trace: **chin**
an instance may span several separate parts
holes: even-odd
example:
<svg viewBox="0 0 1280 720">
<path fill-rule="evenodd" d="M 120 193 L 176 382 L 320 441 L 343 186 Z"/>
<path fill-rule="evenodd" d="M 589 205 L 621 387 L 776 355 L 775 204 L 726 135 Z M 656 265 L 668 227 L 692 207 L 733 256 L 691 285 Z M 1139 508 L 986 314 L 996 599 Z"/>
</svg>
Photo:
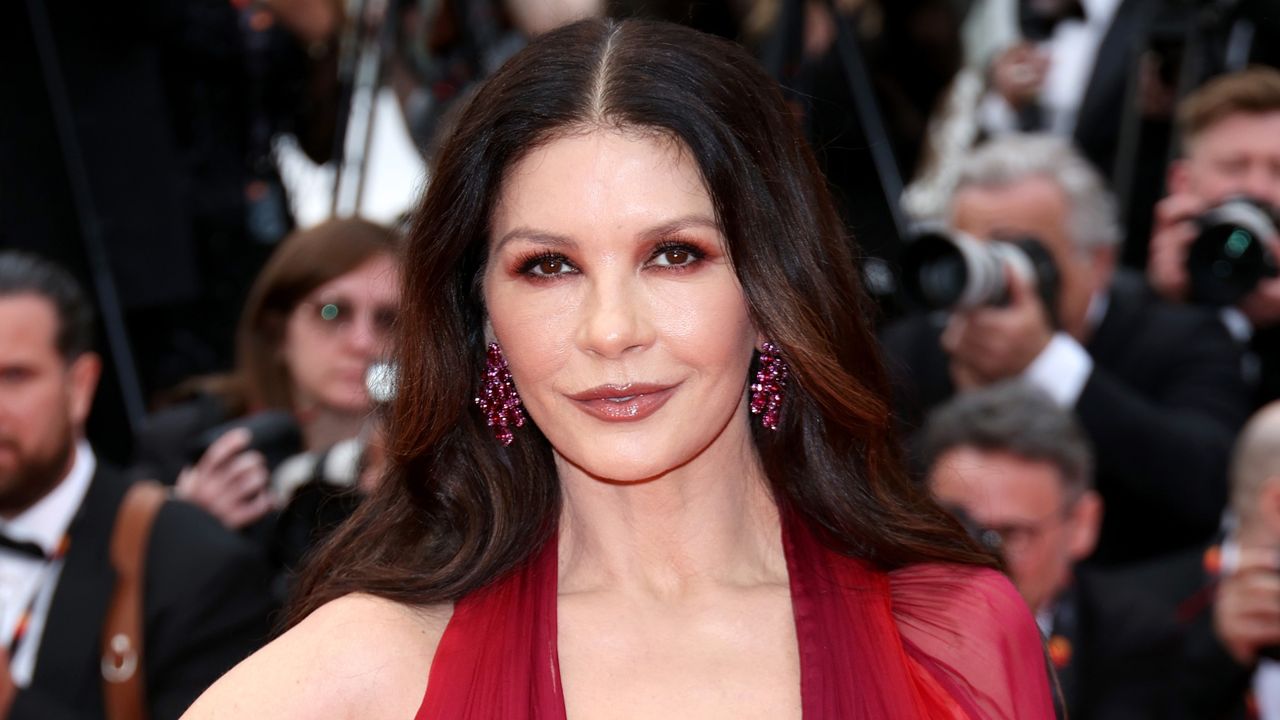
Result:
<svg viewBox="0 0 1280 720">
<path fill-rule="evenodd" d="M 654 480 L 693 461 L 700 453 L 701 445 L 690 442 L 689 436 L 652 436 L 647 434 L 643 437 L 610 438 L 597 436 L 588 444 L 576 440 L 562 445 L 552 443 L 559 460 L 572 465 L 588 475 L 601 481 L 618 484 L 638 484 Z"/>
<path fill-rule="evenodd" d="M 326 403 L 330 409 L 337 413 L 351 415 L 368 413 L 372 408 L 367 394 L 362 392 L 357 395 L 349 394 L 332 398 Z"/>
</svg>

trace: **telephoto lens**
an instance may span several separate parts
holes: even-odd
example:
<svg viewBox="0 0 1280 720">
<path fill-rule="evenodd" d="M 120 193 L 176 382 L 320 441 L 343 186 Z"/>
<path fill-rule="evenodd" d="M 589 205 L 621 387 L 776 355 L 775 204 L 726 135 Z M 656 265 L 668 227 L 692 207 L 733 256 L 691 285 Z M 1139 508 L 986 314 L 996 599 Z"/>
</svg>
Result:
<svg viewBox="0 0 1280 720">
<path fill-rule="evenodd" d="M 950 310 L 1007 304 L 1009 297 L 1008 278 L 1010 273 L 1028 282 L 1036 291 L 1052 316 L 1055 310 L 1059 286 L 1059 272 L 1051 255 L 1042 242 L 1032 236 L 984 241 L 965 234 L 934 230 L 919 232 L 905 249 L 902 258 L 903 289 L 909 301 L 926 310 Z"/>
<path fill-rule="evenodd" d="M 1267 243 L 1280 240 L 1278 212 L 1261 201 L 1245 197 L 1236 197 L 1228 200 L 1199 216 L 1196 222 L 1201 230 L 1189 248 L 1186 267 L 1188 272 L 1190 301 L 1215 306 L 1234 305 L 1251 292 L 1264 279 L 1278 276 L 1275 254 L 1267 248 Z"/>
</svg>

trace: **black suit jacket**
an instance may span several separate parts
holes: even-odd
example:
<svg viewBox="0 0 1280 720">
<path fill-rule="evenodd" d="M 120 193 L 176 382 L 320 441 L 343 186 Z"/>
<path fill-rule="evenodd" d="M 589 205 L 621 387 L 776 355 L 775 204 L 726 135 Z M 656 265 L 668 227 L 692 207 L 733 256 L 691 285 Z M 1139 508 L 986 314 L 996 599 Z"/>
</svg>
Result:
<svg viewBox="0 0 1280 720">
<path fill-rule="evenodd" d="M 1107 314 L 1085 346 L 1095 364 L 1074 409 L 1095 450 L 1097 487 L 1107 504 L 1095 562 L 1114 563 L 1142 559 L 1207 542 L 1216 530 L 1226 496 L 1226 469 L 1233 438 L 1250 411 L 1250 397 L 1240 371 L 1241 353 L 1213 312 L 1164 303 L 1155 298 L 1137 276 L 1119 272 L 1112 286 Z M 938 341 L 945 318 L 913 315 L 887 327 L 883 337 L 889 368 L 895 379 L 896 409 L 908 433 L 922 427 L 925 412 L 953 395 L 948 358 Z"/>
<path fill-rule="evenodd" d="M 158 513 L 146 555 L 144 598 L 145 681 L 151 720 L 177 718 L 214 680 L 265 641 L 270 628 L 269 575 L 257 553 L 193 505 L 170 501 Z M 101 631 L 116 576 L 109 563 L 108 548 L 117 512 L 129 484 L 121 475 L 100 467 L 72 524 L 71 546 L 49 610 L 31 684 L 17 693 L 9 720 L 78 720 L 103 717 L 102 678 L 100 673 Z"/>
<path fill-rule="evenodd" d="M 1125 568 L 1078 567 L 1073 586 L 1061 597 L 1055 610 L 1052 633 L 1068 639 L 1073 650 L 1070 662 L 1058 670 L 1058 677 L 1071 720 L 1166 720 L 1179 701 L 1169 686 L 1178 669 L 1180 651 L 1186 629 L 1177 614 L 1178 602 L 1192 593 L 1195 580 L 1185 568 L 1199 569 L 1201 553 L 1198 549 Z M 1184 585 L 1172 585 L 1185 579 Z"/>
<path fill-rule="evenodd" d="M 1123 0 L 1117 9 L 1111 24 L 1100 45 L 1077 114 L 1073 140 L 1082 153 L 1109 179 L 1115 168 L 1122 125 L 1125 120 L 1126 100 L 1132 71 L 1146 47 L 1148 32 L 1163 5 L 1163 0 Z"/>
</svg>

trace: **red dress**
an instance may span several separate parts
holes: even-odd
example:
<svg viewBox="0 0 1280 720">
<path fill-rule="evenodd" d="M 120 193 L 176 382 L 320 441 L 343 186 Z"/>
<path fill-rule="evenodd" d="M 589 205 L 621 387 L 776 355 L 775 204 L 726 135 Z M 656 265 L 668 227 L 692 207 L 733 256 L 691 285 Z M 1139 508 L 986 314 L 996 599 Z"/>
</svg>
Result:
<svg viewBox="0 0 1280 720">
<path fill-rule="evenodd" d="M 886 574 L 823 547 L 800 521 L 784 522 L 783 534 L 799 648 L 803 717 L 839 720 L 905 718 L 1050 720 L 1054 717 L 1040 635 L 1024 603 L 1003 575 L 991 570 L 943 564 L 917 565 Z M 458 602 L 436 651 L 418 720 L 566 720 L 559 670 L 557 646 L 557 546 L 553 539 L 523 568 Z"/>
</svg>

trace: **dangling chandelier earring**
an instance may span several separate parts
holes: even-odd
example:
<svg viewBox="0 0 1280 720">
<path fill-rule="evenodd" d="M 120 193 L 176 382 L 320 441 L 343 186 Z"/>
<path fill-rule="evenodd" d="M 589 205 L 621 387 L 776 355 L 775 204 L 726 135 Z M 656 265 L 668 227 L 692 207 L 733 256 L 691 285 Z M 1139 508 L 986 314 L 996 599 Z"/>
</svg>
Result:
<svg viewBox="0 0 1280 720">
<path fill-rule="evenodd" d="M 514 441 L 512 427 L 522 427 L 525 421 L 525 416 L 519 397 L 500 347 L 496 342 L 490 342 L 487 349 L 485 375 L 482 381 L 479 396 L 475 397 L 475 402 L 484 412 L 488 426 L 493 429 L 495 438 L 504 446 L 508 446 Z"/>
<path fill-rule="evenodd" d="M 780 356 L 778 348 L 771 342 L 765 341 L 761 347 L 759 368 L 756 374 L 756 382 L 751 385 L 750 410 L 752 414 L 762 415 L 762 425 L 767 429 L 777 431 L 779 424 L 779 416 L 789 371 L 787 364 Z"/>
</svg>

